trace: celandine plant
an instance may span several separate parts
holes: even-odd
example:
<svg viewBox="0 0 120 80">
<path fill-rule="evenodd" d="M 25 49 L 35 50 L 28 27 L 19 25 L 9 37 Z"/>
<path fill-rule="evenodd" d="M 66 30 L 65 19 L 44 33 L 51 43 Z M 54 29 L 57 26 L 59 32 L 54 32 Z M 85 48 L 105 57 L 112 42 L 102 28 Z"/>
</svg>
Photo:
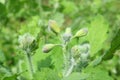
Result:
<svg viewBox="0 0 120 80">
<path fill-rule="evenodd" d="M 71 29 L 72 28 L 66 28 L 65 32 L 61 35 L 60 34 L 60 28 L 57 23 L 57 22 L 53 20 L 49 20 L 48 25 L 48 30 L 60 37 L 61 43 L 57 44 L 49 43 L 44 45 L 42 49 L 43 52 L 45 53 L 49 53 L 54 47 L 59 46 L 62 48 L 63 58 L 64 59 L 63 62 L 63 67 L 62 76 L 65 77 L 69 76 L 73 71 L 81 71 L 82 69 L 83 68 L 87 66 L 89 59 L 89 53 L 90 45 L 88 43 L 80 44 L 79 43 L 74 45 L 75 46 L 69 47 L 68 47 L 70 43 L 71 43 L 73 39 L 77 39 L 78 40 L 79 38 L 84 36 L 87 35 L 88 31 L 88 29 L 87 28 L 83 28 L 79 30 L 73 35 Z M 25 34 L 21 36 L 20 35 L 18 40 L 20 45 L 21 46 L 19 46 L 22 50 L 26 56 L 26 57 L 28 64 L 28 69 L 30 77 L 31 80 L 35 79 L 33 77 L 35 76 L 33 76 L 35 72 L 34 70 L 32 57 L 34 53 L 38 47 L 40 37 L 39 33 L 37 37 L 38 38 L 33 37 L 30 33 L 25 33 Z"/>
<path fill-rule="evenodd" d="M 89 60 L 88 57 L 89 59 L 89 53 L 90 45 L 87 43 L 79 45 L 79 42 L 76 46 L 75 44 L 71 49 L 68 49 L 68 46 L 70 42 L 74 39 L 79 39 L 79 38 L 84 36 L 87 35 L 88 31 L 88 29 L 87 28 L 83 28 L 77 31 L 75 35 L 72 34 L 71 29 L 72 28 L 66 28 L 66 29 L 63 35 L 58 34 L 60 33 L 60 28 L 57 23 L 57 22 L 53 20 L 49 20 L 48 25 L 49 32 L 50 31 L 54 33 L 59 36 L 62 43 L 58 44 L 51 44 L 53 43 L 46 44 L 44 45 L 42 50 L 45 54 L 46 53 L 50 52 L 53 48 L 57 46 L 61 46 L 62 47 L 63 55 L 64 62 L 63 67 L 63 77 L 65 77 L 69 76 L 72 72 L 73 71 L 80 69 L 80 70 L 87 65 L 87 64 Z"/>
</svg>

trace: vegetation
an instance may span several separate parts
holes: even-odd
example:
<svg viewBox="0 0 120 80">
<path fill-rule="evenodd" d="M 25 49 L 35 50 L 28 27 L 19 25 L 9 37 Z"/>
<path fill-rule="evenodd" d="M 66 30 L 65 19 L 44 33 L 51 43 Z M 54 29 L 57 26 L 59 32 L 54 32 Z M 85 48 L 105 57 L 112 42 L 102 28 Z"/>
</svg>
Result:
<svg viewBox="0 0 120 80">
<path fill-rule="evenodd" d="M 120 80 L 120 9 L 119 11 L 120 5 L 120 0 L 0 0 L 0 80 Z"/>
</svg>

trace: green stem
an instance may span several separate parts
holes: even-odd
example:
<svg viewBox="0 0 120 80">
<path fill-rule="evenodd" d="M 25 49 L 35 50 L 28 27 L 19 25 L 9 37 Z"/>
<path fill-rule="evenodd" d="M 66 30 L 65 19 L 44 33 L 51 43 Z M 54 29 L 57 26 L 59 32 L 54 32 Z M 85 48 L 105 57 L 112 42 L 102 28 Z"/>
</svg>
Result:
<svg viewBox="0 0 120 80">
<path fill-rule="evenodd" d="M 68 69 L 65 75 L 65 77 L 69 76 L 73 70 L 75 63 L 73 58 L 71 58 L 70 62 L 71 64 Z"/>
<path fill-rule="evenodd" d="M 63 44 L 63 52 L 64 64 L 64 68 L 63 77 L 66 77 L 70 75 L 73 70 L 74 66 L 75 66 L 75 62 L 73 57 L 70 55 L 72 54 L 67 52 L 67 47 L 66 47 L 68 43 L 67 42 Z"/>
<path fill-rule="evenodd" d="M 63 44 L 63 53 L 64 63 L 64 67 L 63 76 L 63 78 L 66 73 L 67 67 L 67 59 L 66 52 L 67 54 L 66 48 L 66 44 Z"/>
<path fill-rule="evenodd" d="M 29 52 L 28 54 L 27 52 L 27 58 L 29 67 L 28 65 L 29 69 L 29 73 L 30 72 L 31 79 L 33 79 L 33 75 L 34 73 L 32 61 L 32 57 Z"/>
</svg>

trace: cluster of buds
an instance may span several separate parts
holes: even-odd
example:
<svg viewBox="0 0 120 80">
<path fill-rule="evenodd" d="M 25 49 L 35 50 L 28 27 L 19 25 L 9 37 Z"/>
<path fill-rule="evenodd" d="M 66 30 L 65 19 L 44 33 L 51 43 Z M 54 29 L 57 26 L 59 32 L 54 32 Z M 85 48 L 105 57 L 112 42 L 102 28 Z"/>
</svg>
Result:
<svg viewBox="0 0 120 80">
<path fill-rule="evenodd" d="M 74 36 L 72 36 L 71 28 L 70 27 L 66 28 L 65 33 L 62 35 L 62 39 L 64 41 L 64 43 L 69 42 L 71 39 L 78 38 L 87 35 L 88 32 L 88 29 L 87 28 L 83 28 L 83 29 L 78 30 Z M 60 28 L 56 21 L 53 20 L 50 20 L 48 21 L 48 29 L 49 29 L 49 31 L 50 31 L 56 34 L 59 34 L 60 33 Z M 52 50 L 52 48 L 54 48 L 56 46 L 56 44 L 46 44 L 43 48 L 42 50 L 43 52 L 47 53 Z M 57 45 L 58 45 L 58 44 Z M 59 45 L 60 45 L 60 44 Z"/>
<path fill-rule="evenodd" d="M 83 28 L 79 30 L 74 34 L 76 35 L 73 35 L 70 27 L 66 28 L 65 32 L 62 36 L 62 39 L 61 39 L 63 43 L 57 44 L 50 44 L 52 43 L 44 45 L 42 50 L 44 53 L 48 53 L 49 52 L 55 47 L 59 45 L 60 46 L 62 46 L 63 50 L 63 54 L 64 52 L 63 57 L 68 59 L 63 59 L 65 60 L 64 64 L 65 62 L 65 66 L 69 69 L 64 68 L 66 69 L 63 75 L 64 75 L 68 76 L 71 72 L 74 66 L 81 61 L 83 61 L 83 62 L 88 60 L 89 54 L 89 48 L 90 48 L 89 44 L 77 45 L 76 45 L 72 47 L 70 53 L 67 49 L 68 44 L 66 43 L 70 43 L 72 39 L 82 37 L 86 35 L 87 35 L 88 31 L 88 30 L 87 28 Z M 60 28 L 56 21 L 52 20 L 49 20 L 48 25 L 48 29 L 52 32 L 56 34 L 59 34 L 60 32 Z"/>
</svg>

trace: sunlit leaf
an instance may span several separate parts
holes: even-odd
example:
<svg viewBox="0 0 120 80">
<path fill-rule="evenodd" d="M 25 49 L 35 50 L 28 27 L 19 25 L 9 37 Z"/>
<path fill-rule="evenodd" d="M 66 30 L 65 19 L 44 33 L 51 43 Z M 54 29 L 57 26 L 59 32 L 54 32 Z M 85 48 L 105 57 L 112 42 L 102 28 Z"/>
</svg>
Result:
<svg viewBox="0 0 120 80">
<path fill-rule="evenodd" d="M 88 36 L 88 40 L 91 46 L 91 50 L 90 53 L 91 51 L 91 56 L 92 56 L 100 50 L 104 44 L 103 45 L 104 42 L 107 38 L 107 33 L 109 25 L 106 21 L 104 17 L 101 15 L 97 15 L 96 17 L 92 19 L 90 25 L 89 24 Z"/>
</svg>

